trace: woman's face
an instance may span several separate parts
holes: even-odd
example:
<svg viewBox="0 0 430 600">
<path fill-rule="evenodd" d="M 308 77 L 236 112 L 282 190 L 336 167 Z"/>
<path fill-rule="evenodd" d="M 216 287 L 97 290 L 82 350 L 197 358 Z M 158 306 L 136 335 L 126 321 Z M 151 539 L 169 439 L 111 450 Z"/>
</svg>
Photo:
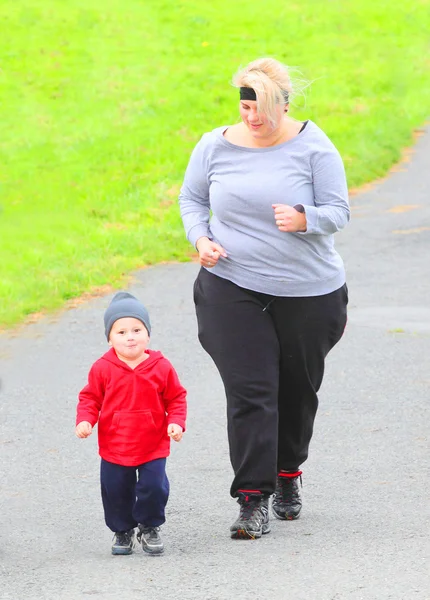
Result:
<svg viewBox="0 0 430 600">
<path fill-rule="evenodd" d="M 240 115 L 242 120 L 247 127 L 253 137 L 258 138 L 262 138 L 270 136 L 280 127 L 284 113 L 284 105 L 276 105 L 276 122 L 274 127 L 265 114 L 257 113 L 257 101 L 251 100 L 241 100 L 239 107 Z"/>
</svg>

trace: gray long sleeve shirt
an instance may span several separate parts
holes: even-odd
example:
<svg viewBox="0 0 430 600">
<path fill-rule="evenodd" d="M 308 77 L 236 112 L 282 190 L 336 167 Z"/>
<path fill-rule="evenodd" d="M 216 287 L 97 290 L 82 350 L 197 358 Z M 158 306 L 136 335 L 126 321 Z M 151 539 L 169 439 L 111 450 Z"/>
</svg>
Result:
<svg viewBox="0 0 430 600">
<path fill-rule="evenodd" d="M 347 185 L 342 160 L 334 145 L 316 124 L 310 120 L 304 129 L 295 137 L 281 144 L 265 148 L 247 148 L 233 144 L 224 138 L 225 126 L 204 134 L 191 155 L 179 197 L 181 215 L 188 239 L 194 246 L 200 237 L 206 236 L 221 245 L 227 253 L 227 258 L 220 257 L 218 264 L 209 271 L 244 288 L 277 296 L 313 296 L 327 294 L 341 287 L 346 282 L 343 261 L 334 248 L 334 233 L 345 226 L 350 216 Z M 307 222 L 307 231 L 294 233 L 282 232 L 277 228 L 272 203 L 304 206 Z"/>
</svg>

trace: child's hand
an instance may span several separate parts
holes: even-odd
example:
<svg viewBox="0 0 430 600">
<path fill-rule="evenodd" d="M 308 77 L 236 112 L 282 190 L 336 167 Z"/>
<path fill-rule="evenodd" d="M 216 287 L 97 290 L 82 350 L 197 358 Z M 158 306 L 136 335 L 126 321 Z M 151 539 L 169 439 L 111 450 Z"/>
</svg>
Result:
<svg viewBox="0 0 430 600">
<path fill-rule="evenodd" d="M 181 426 L 172 423 L 168 426 L 167 433 L 173 440 L 177 442 L 181 441 L 183 434 L 183 430 Z"/>
<path fill-rule="evenodd" d="M 89 422 L 85 421 L 81 421 L 77 426 L 75 432 L 77 437 L 82 438 L 87 438 L 92 432 L 92 426 Z"/>
</svg>

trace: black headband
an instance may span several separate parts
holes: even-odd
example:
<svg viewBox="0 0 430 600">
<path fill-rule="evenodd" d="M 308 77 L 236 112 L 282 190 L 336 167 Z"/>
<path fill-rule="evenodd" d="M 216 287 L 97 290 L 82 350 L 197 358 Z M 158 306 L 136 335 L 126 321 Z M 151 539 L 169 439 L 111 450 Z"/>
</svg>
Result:
<svg viewBox="0 0 430 600">
<path fill-rule="evenodd" d="M 249 100 L 256 101 L 257 99 L 256 94 L 253 88 L 247 87 L 240 87 L 240 100 Z M 284 98 L 285 103 L 289 103 L 289 93 L 283 89 L 282 93 Z"/>
<path fill-rule="evenodd" d="M 240 99 L 243 100 L 249 100 L 256 101 L 257 99 L 256 94 L 253 88 L 247 87 L 240 87 Z"/>
</svg>

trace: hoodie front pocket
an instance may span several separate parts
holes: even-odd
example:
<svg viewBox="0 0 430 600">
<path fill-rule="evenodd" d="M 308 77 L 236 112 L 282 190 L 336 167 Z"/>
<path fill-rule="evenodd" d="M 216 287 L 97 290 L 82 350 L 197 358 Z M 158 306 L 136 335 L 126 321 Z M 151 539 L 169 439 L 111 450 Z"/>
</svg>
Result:
<svg viewBox="0 0 430 600">
<path fill-rule="evenodd" d="M 120 454 L 129 455 L 147 453 L 154 451 L 160 442 L 162 437 L 162 429 L 156 427 L 152 413 L 149 409 L 144 411 L 121 411 L 114 414 L 112 425 L 116 449 Z"/>
</svg>

